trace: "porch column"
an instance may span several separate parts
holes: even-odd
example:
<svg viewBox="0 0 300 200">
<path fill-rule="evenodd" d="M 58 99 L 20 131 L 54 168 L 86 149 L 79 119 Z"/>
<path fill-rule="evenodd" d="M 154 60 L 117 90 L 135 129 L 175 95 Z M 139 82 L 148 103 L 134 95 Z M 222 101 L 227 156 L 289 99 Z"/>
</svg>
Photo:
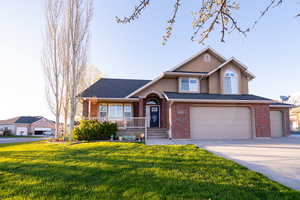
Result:
<svg viewBox="0 0 300 200">
<path fill-rule="evenodd" d="M 144 99 L 143 98 L 139 98 L 139 110 L 138 114 L 139 112 L 139 117 L 144 117 Z"/>
<path fill-rule="evenodd" d="M 167 100 L 165 99 L 161 99 L 161 109 L 160 113 L 161 119 L 161 128 L 167 128 L 167 119 L 168 111 Z"/>
<path fill-rule="evenodd" d="M 82 103 L 83 108 L 82 112 L 82 116 L 84 117 L 88 117 L 89 113 L 89 107 L 87 99 L 86 101 L 85 99 Z"/>
</svg>

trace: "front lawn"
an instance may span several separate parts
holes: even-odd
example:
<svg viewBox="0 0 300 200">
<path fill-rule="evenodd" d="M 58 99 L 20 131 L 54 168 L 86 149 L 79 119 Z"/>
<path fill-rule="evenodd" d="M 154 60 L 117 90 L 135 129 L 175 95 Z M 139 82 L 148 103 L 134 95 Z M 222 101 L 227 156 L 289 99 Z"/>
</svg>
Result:
<svg viewBox="0 0 300 200">
<path fill-rule="evenodd" d="M 182 146 L 146 146 L 142 144 L 101 142 L 97 143 L 88 143 L 72 145 L 64 144 L 51 144 L 43 142 L 12 144 L 0 144 L 0 199 L 45 199 L 49 200 L 54 199 L 110 199 L 192 199 L 240 199 L 244 200 L 253 199 L 300 199 L 300 193 L 272 181 L 259 174 L 249 170 L 237 164 L 190 145 Z"/>
</svg>

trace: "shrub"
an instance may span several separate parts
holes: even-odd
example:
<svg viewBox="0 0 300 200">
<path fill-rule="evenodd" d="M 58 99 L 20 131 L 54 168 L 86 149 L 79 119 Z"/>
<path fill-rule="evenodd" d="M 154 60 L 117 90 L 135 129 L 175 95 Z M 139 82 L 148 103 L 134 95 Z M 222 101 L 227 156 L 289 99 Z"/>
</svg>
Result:
<svg viewBox="0 0 300 200">
<path fill-rule="evenodd" d="M 81 121 L 80 121 L 79 125 L 74 128 L 72 132 L 73 136 L 75 140 L 88 140 L 86 141 L 95 140 L 107 140 L 111 138 L 112 135 L 115 138 L 117 130 L 117 124 L 115 123 L 107 122 L 103 122 L 101 123 L 96 120 L 83 120 Z"/>
<path fill-rule="evenodd" d="M 101 137 L 104 139 L 110 139 L 111 137 L 112 136 L 115 140 L 116 136 L 117 128 L 117 124 L 115 123 L 110 122 L 106 121 L 102 123 L 101 122 L 100 127 Z"/>
</svg>

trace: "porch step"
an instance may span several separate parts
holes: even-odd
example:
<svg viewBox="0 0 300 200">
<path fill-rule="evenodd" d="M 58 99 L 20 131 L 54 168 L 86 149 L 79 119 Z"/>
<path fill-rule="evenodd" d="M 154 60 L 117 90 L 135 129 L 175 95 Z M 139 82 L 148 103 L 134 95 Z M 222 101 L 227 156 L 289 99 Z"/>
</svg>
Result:
<svg viewBox="0 0 300 200">
<path fill-rule="evenodd" d="M 149 139 L 164 139 L 168 138 L 168 129 L 162 128 L 151 128 L 147 129 L 148 140 Z"/>
<path fill-rule="evenodd" d="M 164 135 L 154 136 L 149 136 L 148 134 L 148 139 L 168 139 L 168 135 Z"/>
</svg>

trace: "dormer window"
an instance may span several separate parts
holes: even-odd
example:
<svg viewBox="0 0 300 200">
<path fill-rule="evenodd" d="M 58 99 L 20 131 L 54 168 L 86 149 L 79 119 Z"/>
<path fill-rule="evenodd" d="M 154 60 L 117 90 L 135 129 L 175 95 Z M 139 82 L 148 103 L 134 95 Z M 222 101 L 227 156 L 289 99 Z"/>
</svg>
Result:
<svg viewBox="0 0 300 200">
<path fill-rule="evenodd" d="M 224 76 L 224 83 L 223 81 L 224 89 L 223 87 L 224 94 L 238 94 L 239 92 L 238 78 L 236 72 L 231 69 L 228 69 L 230 70 L 225 71 Z"/>
<path fill-rule="evenodd" d="M 182 92 L 199 92 L 199 80 L 198 78 L 188 77 L 183 77 L 179 78 L 179 91 Z"/>
</svg>

